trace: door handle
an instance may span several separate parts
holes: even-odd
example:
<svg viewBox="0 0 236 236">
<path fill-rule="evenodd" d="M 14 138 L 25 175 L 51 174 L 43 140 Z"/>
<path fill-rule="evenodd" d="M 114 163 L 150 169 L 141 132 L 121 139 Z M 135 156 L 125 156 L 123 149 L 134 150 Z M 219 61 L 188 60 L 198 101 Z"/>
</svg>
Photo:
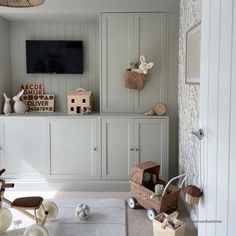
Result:
<svg viewBox="0 0 236 236">
<path fill-rule="evenodd" d="M 192 131 L 191 133 L 196 136 L 199 140 L 202 140 L 204 137 L 204 130 L 202 129 L 200 129 L 196 131 Z"/>
</svg>

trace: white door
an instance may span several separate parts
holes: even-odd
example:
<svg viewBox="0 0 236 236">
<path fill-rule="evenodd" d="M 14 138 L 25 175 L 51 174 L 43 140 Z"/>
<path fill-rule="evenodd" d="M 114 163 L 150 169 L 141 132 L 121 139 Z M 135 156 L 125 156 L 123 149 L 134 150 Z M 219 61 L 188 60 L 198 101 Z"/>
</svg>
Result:
<svg viewBox="0 0 236 236">
<path fill-rule="evenodd" d="M 205 132 L 205 137 L 202 142 L 202 163 L 203 197 L 199 209 L 199 220 L 202 222 L 198 224 L 199 236 L 235 236 L 235 228 L 236 196 L 236 186 L 235 182 L 236 176 L 236 107 L 235 103 L 236 99 L 236 0 L 203 0 L 202 23 L 202 29 L 201 94 L 201 126 Z"/>
<path fill-rule="evenodd" d="M 26 119 L 22 118 L 21 120 L 17 119 L 18 118 L 10 120 L 4 121 L 2 124 L 2 132 L 1 141 L 2 153 L 1 157 L 2 161 L 2 165 L 6 170 L 6 177 L 11 178 L 21 178 L 46 177 L 49 173 L 49 129 L 48 124 L 40 119 Z"/>
<path fill-rule="evenodd" d="M 102 119 L 102 169 L 103 167 L 102 173 L 103 179 L 126 180 L 129 178 L 131 168 L 133 167 L 133 155 L 134 151 L 133 142 L 133 119 L 123 118 L 111 118 L 109 119 Z"/>
<path fill-rule="evenodd" d="M 168 119 L 134 119 L 134 145 L 135 151 L 134 160 L 134 164 L 142 163 L 148 161 L 153 161 L 161 165 L 160 175 L 164 180 L 168 180 Z"/>
<path fill-rule="evenodd" d="M 62 178 L 93 179 L 97 179 L 99 176 L 99 167 L 97 137 L 97 119 L 56 119 L 50 121 L 51 152 L 51 168 L 50 173 L 53 178 Z"/>
<path fill-rule="evenodd" d="M 167 54 L 167 19 L 166 14 L 162 13 L 135 13 L 135 35 L 134 40 L 136 60 L 139 61 L 139 56 L 144 54 L 147 62 L 154 62 L 154 67 L 149 71 L 147 80 L 144 89 L 141 91 L 134 91 L 134 112 L 145 112 L 150 109 L 157 103 L 167 103 L 166 98 L 166 83 L 167 79 L 166 70 L 167 60 L 166 62 Z"/>
<path fill-rule="evenodd" d="M 102 112 L 133 112 L 133 94 L 132 90 L 125 88 L 124 83 L 124 74 L 126 69 L 133 60 L 134 59 L 133 46 L 134 16 L 132 13 L 112 13 L 108 14 L 102 14 L 102 34 L 102 47 L 101 54 L 102 58 L 101 85 L 102 91 L 101 96 Z"/>
</svg>

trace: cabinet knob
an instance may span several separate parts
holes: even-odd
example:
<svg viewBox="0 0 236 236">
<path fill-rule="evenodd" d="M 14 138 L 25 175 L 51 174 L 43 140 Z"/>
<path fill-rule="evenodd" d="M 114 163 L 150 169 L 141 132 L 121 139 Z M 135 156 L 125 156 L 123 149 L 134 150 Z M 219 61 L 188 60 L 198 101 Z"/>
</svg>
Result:
<svg viewBox="0 0 236 236">
<path fill-rule="evenodd" d="M 0 146 L 0 150 L 3 150 L 3 148 L 4 147 Z"/>
<path fill-rule="evenodd" d="M 130 148 L 130 151 L 134 151 L 134 148 Z"/>
<path fill-rule="evenodd" d="M 139 148 L 136 148 L 135 151 L 139 151 Z"/>
<path fill-rule="evenodd" d="M 97 151 L 97 147 L 94 147 L 94 151 Z"/>
</svg>

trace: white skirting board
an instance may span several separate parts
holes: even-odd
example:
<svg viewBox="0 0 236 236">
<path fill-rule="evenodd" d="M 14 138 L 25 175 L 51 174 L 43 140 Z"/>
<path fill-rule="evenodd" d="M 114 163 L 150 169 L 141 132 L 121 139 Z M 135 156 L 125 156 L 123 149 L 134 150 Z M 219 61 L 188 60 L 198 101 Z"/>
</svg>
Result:
<svg viewBox="0 0 236 236">
<path fill-rule="evenodd" d="M 127 181 L 94 181 L 66 180 L 59 180 L 61 179 L 53 180 L 41 180 L 33 179 L 35 180 L 13 179 L 7 179 L 7 182 L 11 182 L 15 183 L 14 191 L 28 191 L 29 189 L 32 191 L 101 191 L 99 192 L 108 191 L 118 192 L 123 191 L 129 191 L 130 189 L 129 182 Z"/>
</svg>

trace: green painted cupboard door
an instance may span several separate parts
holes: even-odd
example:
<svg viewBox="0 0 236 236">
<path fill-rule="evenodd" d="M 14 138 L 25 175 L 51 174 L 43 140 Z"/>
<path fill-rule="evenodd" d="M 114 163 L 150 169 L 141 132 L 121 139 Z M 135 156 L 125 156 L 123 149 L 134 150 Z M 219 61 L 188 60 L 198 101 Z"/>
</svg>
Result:
<svg viewBox="0 0 236 236">
<path fill-rule="evenodd" d="M 124 87 L 124 76 L 125 70 L 134 59 L 134 52 L 133 48 L 134 42 L 133 34 L 134 30 L 134 15 L 131 13 L 109 13 L 107 14 L 102 14 L 102 25 L 101 23 L 102 31 L 101 35 L 102 39 L 102 47 L 101 52 L 102 58 L 101 77 L 102 75 L 101 88 L 101 106 L 102 112 L 133 112 L 133 91 L 132 91 Z"/>
<path fill-rule="evenodd" d="M 103 179 L 123 180 L 127 180 L 129 177 L 131 168 L 133 167 L 133 156 L 134 152 L 133 145 L 133 119 L 121 118 L 108 118 L 102 120 L 102 173 Z"/>
<path fill-rule="evenodd" d="M 142 163 L 148 161 L 153 161 L 161 165 L 161 170 L 160 175 L 164 180 L 168 180 L 168 119 L 134 119 L 134 146 L 135 150 L 134 159 L 134 164 Z"/>
<path fill-rule="evenodd" d="M 135 13 L 135 31 L 134 35 L 135 41 L 135 53 L 138 60 L 140 55 L 144 55 L 146 59 L 146 62 L 154 62 L 154 67 L 149 70 L 148 77 L 146 84 L 143 90 L 139 92 L 134 90 L 134 112 L 145 112 L 150 109 L 157 103 L 167 103 L 166 95 L 167 97 L 166 90 L 167 86 L 166 81 L 166 77 L 167 41 L 167 28 L 166 21 L 167 21 L 165 13 Z"/>
<path fill-rule="evenodd" d="M 50 121 L 50 132 L 51 154 L 51 168 L 50 172 L 53 178 L 60 178 L 69 179 L 73 178 L 78 179 L 99 179 L 99 173 L 98 146 L 98 128 L 97 119 L 56 119 Z"/>
</svg>

